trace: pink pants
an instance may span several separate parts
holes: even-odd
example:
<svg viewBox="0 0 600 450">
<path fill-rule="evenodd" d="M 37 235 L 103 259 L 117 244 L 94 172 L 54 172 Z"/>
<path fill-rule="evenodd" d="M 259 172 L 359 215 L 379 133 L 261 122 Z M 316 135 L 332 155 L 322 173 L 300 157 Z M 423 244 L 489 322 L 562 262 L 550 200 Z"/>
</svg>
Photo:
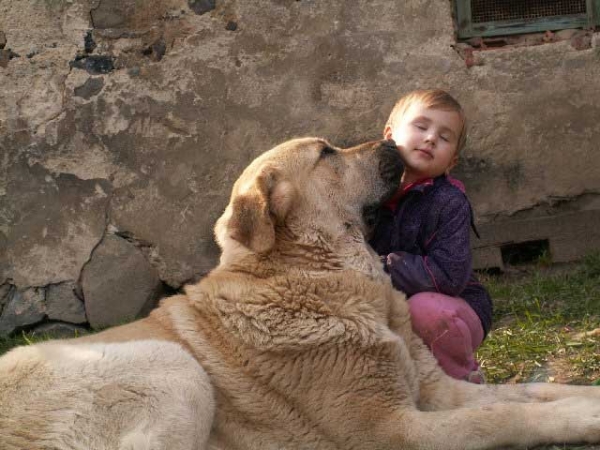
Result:
<svg viewBox="0 0 600 450">
<path fill-rule="evenodd" d="M 460 379 L 466 379 L 472 371 L 477 370 L 478 366 L 474 356 L 474 352 L 482 342 L 484 335 L 482 326 L 479 318 L 473 309 L 463 299 L 432 292 L 422 292 L 414 295 L 408 299 L 413 330 L 420 337 L 430 349 L 444 371 L 453 378 Z"/>
</svg>

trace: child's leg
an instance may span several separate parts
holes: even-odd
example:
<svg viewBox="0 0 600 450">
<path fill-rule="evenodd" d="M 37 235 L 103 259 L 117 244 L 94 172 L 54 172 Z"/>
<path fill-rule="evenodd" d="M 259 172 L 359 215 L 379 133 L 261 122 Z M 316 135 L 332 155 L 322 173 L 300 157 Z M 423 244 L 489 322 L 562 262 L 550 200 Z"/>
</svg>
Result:
<svg viewBox="0 0 600 450">
<path fill-rule="evenodd" d="M 419 335 L 430 349 L 444 371 L 449 375 L 458 379 L 467 379 L 473 371 L 479 368 L 474 356 L 474 352 L 481 343 L 484 336 L 483 329 L 479 318 L 472 308 L 463 299 L 442 294 L 429 292 L 422 292 L 414 295 L 408 299 L 413 330 Z"/>
</svg>

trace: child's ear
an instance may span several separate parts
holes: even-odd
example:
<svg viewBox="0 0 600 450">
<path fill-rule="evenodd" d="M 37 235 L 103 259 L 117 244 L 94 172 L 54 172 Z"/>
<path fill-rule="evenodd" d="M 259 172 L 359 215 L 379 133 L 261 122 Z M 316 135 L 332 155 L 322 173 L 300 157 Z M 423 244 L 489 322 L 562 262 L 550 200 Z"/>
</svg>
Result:
<svg viewBox="0 0 600 450">
<path fill-rule="evenodd" d="M 386 140 L 392 139 L 392 130 L 390 126 L 386 126 L 384 130 L 383 137 Z"/>
</svg>

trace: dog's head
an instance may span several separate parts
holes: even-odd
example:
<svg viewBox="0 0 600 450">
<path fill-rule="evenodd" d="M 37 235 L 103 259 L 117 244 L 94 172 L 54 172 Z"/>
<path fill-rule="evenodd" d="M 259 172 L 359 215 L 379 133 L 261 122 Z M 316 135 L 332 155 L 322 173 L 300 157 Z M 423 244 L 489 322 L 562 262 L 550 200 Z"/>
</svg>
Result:
<svg viewBox="0 0 600 450">
<path fill-rule="evenodd" d="M 392 194 L 398 186 L 402 170 L 402 163 L 393 141 L 380 141 L 363 144 L 349 149 L 341 149 L 334 147 L 325 140 L 316 138 L 303 138 L 286 142 L 261 155 L 248 166 L 234 185 L 229 205 L 215 226 L 216 239 L 223 252 L 221 261 L 228 260 L 231 253 L 238 255 L 245 252 L 264 254 L 277 250 L 279 240 L 284 241 L 288 247 L 295 242 L 302 246 L 330 246 L 342 239 L 364 242 L 363 236 L 368 227 L 368 215 L 373 209 Z"/>
</svg>

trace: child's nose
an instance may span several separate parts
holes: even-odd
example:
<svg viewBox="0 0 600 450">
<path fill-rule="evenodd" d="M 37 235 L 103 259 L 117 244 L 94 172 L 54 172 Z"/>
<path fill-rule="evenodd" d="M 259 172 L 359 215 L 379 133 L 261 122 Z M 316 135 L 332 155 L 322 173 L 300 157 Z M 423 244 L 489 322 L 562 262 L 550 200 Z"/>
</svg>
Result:
<svg viewBox="0 0 600 450">
<path fill-rule="evenodd" d="M 427 133 L 426 138 L 425 136 L 425 141 L 429 143 L 435 144 L 437 139 L 435 133 Z"/>
</svg>

